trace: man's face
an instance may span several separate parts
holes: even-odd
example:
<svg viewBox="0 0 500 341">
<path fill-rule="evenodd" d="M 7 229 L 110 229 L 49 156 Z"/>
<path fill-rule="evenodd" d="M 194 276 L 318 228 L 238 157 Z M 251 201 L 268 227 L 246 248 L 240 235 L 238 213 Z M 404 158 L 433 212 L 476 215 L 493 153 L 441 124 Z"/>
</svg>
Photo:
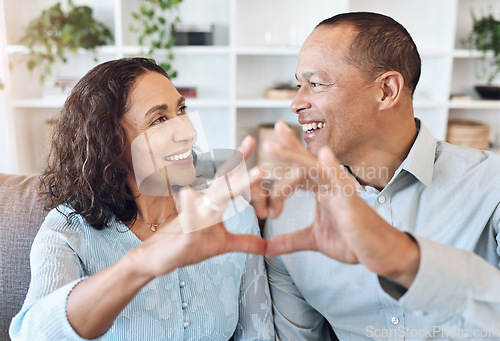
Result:
<svg viewBox="0 0 500 341">
<path fill-rule="evenodd" d="M 355 33 L 349 26 L 342 25 L 335 27 L 317 27 L 306 40 L 300 52 L 296 72 L 297 84 L 300 88 L 291 105 L 292 111 L 298 115 L 298 120 L 305 130 L 304 139 L 310 152 L 316 155 L 322 146 L 329 146 L 342 164 L 350 164 L 370 148 L 370 142 L 376 131 L 376 93 L 375 80 L 361 73 L 359 69 L 347 63 L 344 56 L 348 53 L 348 47 Z"/>
</svg>

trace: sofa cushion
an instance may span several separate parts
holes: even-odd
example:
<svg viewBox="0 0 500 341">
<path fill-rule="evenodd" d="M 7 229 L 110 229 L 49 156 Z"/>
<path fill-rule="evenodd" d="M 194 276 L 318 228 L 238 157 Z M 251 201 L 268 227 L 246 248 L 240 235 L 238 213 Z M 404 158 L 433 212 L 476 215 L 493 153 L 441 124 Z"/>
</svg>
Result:
<svg viewBox="0 0 500 341">
<path fill-rule="evenodd" d="M 24 176 L 4 174 L 0 173 L 0 308 L 0 340 L 9 340 L 8 330 L 12 317 L 20 310 L 27 292 L 30 280 L 30 271 L 29 256 L 32 242 L 47 213 L 44 209 L 38 194 L 39 182 L 38 176 Z"/>
</svg>

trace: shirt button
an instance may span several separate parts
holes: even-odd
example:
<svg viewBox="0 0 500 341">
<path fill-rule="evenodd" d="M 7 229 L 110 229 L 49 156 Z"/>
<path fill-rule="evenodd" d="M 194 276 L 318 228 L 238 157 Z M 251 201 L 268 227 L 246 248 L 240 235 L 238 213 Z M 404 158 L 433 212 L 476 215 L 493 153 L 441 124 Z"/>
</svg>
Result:
<svg viewBox="0 0 500 341">
<path fill-rule="evenodd" d="M 398 317 L 395 316 L 391 318 L 391 323 L 395 325 L 397 325 L 399 322 L 400 321 Z"/>
<path fill-rule="evenodd" d="M 414 312 L 413 310 L 413 315 L 418 317 L 422 317 L 426 315 L 426 312 L 422 310 L 415 310 Z"/>
<path fill-rule="evenodd" d="M 185 281 L 180 281 L 179 285 L 182 289 L 185 285 Z"/>
<path fill-rule="evenodd" d="M 379 196 L 377 200 L 380 204 L 381 204 L 385 203 L 385 199 L 386 200 L 384 196 Z"/>
<path fill-rule="evenodd" d="M 183 324 L 184 328 L 186 328 L 190 326 L 190 322 L 189 321 L 185 321 Z"/>
<path fill-rule="evenodd" d="M 188 302 L 182 302 L 182 308 L 187 308 L 188 306 Z"/>
</svg>

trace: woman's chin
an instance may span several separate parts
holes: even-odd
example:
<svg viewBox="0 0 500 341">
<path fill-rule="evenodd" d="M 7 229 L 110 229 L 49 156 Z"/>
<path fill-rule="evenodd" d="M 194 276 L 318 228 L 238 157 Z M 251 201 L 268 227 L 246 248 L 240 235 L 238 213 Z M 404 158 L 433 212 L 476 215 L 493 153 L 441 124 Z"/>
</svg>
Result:
<svg viewBox="0 0 500 341">
<path fill-rule="evenodd" d="M 195 181 L 196 177 L 196 173 L 193 167 L 192 171 L 187 171 L 181 174 L 175 174 L 175 176 L 171 176 L 169 177 L 171 186 L 175 185 L 183 187 L 185 186 L 189 186 Z"/>
</svg>

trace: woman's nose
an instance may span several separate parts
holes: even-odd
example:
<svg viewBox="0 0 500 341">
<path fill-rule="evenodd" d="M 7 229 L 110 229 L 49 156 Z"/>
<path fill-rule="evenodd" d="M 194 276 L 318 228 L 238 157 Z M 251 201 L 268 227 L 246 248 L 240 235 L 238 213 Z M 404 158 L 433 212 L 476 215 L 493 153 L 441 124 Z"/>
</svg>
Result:
<svg viewBox="0 0 500 341">
<path fill-rule="evenodd" d="M 301 110 L 305 109 L 309 109 L 311 107 L 311 103 L 309 102 L 306 90 L 304 87 L 300 87 L 295 96 L 291 104 L 291 109 L 294 113 L 299 114 Z"/>
<path fill-rule="evenodd" d="M 185 141 L 192 142 L 195 138 L 195 130 L 193 125 L 190 119 L 186 116 L 182 116 L 181 118 L 180 116 L 177 122 L 175 122 L 176 126 L 173 136 L 174 141 L 177 142 L 181 142 Z"/>
</svg>

